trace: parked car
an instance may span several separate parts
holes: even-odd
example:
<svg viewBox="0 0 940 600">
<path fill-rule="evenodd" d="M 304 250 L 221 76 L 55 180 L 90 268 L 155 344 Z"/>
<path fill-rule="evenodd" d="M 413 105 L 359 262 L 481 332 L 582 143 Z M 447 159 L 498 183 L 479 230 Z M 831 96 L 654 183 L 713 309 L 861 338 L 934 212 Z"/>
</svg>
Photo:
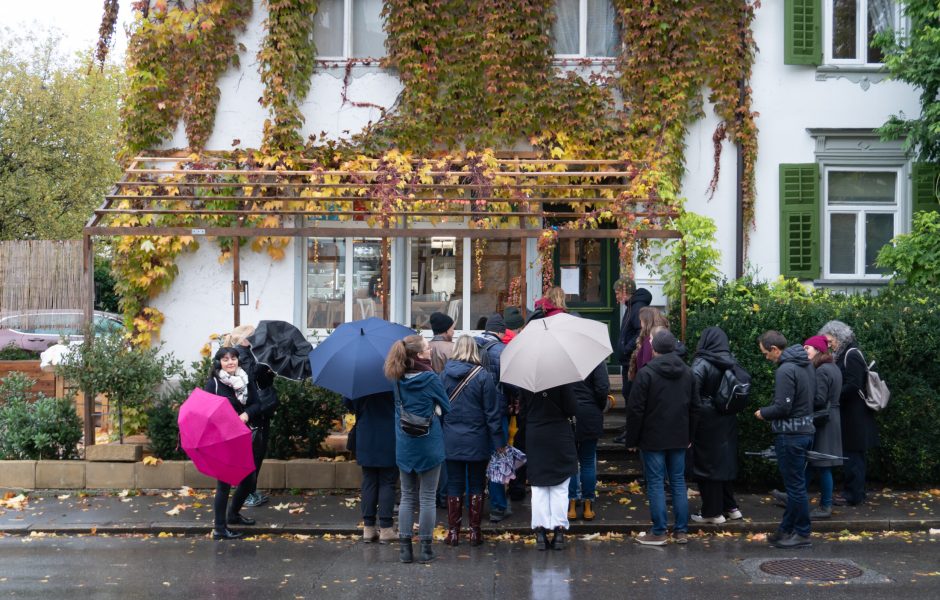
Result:
<svg viewBox="0 0 940 600">
<path fill-rule="evenodd" d="M 26 350 L 41 352 L 63 340 L 75 342 L 83 340 L 84 313 L 80 310 L 31 310 L 25 311 L 8 312 L 0 314 L 0 348 L 11 345 Z M 122 316 L 111 313 L 95 311 L 93 317 L 94 332 L 100 333 L 125 332 Z"/>
</svg>

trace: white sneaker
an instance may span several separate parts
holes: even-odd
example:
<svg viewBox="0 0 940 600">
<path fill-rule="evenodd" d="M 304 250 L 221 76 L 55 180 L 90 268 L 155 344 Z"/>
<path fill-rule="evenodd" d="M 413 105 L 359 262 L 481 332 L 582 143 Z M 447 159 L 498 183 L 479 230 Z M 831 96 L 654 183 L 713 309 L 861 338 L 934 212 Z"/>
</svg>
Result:
<svg viewBox="0 0 940 600">
<path fill-rule="evenodd" d="M 735 509 L 725 514 L 726 520 L 739 520 L 743 518 L 743 515 L 739 509 Z"/>
<path fill-rule="evenodd" d="M 725 523 L 726 521 L 725 517 L 721 515 L 714 517 L 704 517 L 700 514 L 692 514 L 690 516 L 691 520 L 697 523 L 710 524 L 715 524 L 717 525 Z"/>
</svg>

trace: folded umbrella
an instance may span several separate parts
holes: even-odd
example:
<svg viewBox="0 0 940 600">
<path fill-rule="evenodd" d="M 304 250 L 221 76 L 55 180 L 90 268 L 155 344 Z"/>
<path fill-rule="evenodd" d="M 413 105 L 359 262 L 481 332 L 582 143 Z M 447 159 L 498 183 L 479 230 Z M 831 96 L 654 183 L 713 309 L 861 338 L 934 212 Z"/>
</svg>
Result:
<svg viewBox="0 0 940 600">
<path fill-rule="evenodd" d="M 180 408 L 178 417 L 181 445 L 196 467 L 201 473 L 235 486 L 255 470 L 252 448 L 252 437 L 250 429 L 242 422 L 227 398 L 215 395 L 200 389 L 195 389 Z"/>
<path fill-rule="evenodd" d="M 565 384 L 584 380 L 600 363 L 607 359 L 612 352 L 607 325 L 599 322 L 563 313 L 532 321 L 505 348 L 500 359 L 500 383 L 507 383 L 535 392 Z"/>
<path fill-rule="evenodd" d="M 309 354 L 313 383 L 349 398 L 359 398 L 368 395 L 392 390 L 391 383 L 385 378 L 383 370 L 385 359 L 392 345 L 407 336 L 416 333 L 412 329 L 377 318 L 371 318 L 349 322 L 339 326 Z"/>
<path fill-rule="evenodd" d="M 301 381 L 310 377 L 308 356 L 313 348 L 301 331 L 291 324 L 284 321 L 274 320 L 263 320 L 259 324 L 254 333 L 247 339 L 256 362 L 268 367 L 279 376 L 294 380 Z"/>
</svg>

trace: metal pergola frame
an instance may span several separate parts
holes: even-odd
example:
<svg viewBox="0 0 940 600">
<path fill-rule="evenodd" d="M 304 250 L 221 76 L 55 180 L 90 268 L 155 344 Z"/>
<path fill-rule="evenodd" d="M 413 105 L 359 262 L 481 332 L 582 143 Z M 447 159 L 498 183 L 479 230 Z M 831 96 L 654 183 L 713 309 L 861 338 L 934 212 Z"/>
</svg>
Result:
<svg viewBox="0 0 940 600">
<path fill-rule="evenodd" d="M 389 239 L 424 236 L 482 239 L 520 240 L 542 237 L 548 223 L 557 239 L 625 239 L 623 230 L 588 227 L 584 217 L 607 212 L 606 221 L 646 221 L 628 235 L 636 239 L 681 239 L 681 232 L 664 228 L 667 221 L 680 215 L 655 195 L 644 197 L 631 196 L 631 183 L 642 167 L 618 160 L 550 160 L 517 157 L 499 158 L 486 176 L 467 160 L 447 162 L 442 170 L 435 160 L 411 160 L 412 171 L 400 172 L 382 165 L 379 159 L 358 158 L 359 163 L 374 165 L 368 170 L 321 169 L 314 161 L 300 161 L 301 170 L 231 168 L 234 159 L 211 154 L 202 156 L 196 164 L 189 155 L 137 156 L 83 229 L 83 262 L 88 292 L 84 308 L 86 321 L 91 322 L 94 304 L 94 236 L 187 236 L 232 237 L 233 289 L 236 299 L 240 292 L 240 238 L 271 237 L 377 237 L 383 239 L 382 284 L 386 298 L 389 291 Z M 119 227 L 108 221 L 118 215 L 148 216 L 153 220 L 188 219 L 195 223 Z M 263 215 L 293 218 L 300 226 L 258 227 L 248 222 Z M 686 336 L 685 257 L 683 253 L 680 290 L 681 338 Z M 318 226 L 318 219 L 372 220 L 369 226 Z M 94 428 L 89 416 L 94 394 L 86 393 L 85 444 L 94 443 Z M 233 325 L 240 323 L 240 305 L 234 302 Z M 441 222 L 416 229 L 409 225 L 434 219 Z M 504 227 L 490 228 L 488 219 L 502 220 Z M 521 273 L 526 272 L 525 253 L 520 253 Z M 206 195 L 220 190 L 230 190 L 233 195 Z M 230 204 L 223 209 L 206 204 L 221 202 Z M 491 210 L 491 203 L 501 203 L 500 210 Z M 389 318 L 387 301 L 382 316 Z"/>
</svg>

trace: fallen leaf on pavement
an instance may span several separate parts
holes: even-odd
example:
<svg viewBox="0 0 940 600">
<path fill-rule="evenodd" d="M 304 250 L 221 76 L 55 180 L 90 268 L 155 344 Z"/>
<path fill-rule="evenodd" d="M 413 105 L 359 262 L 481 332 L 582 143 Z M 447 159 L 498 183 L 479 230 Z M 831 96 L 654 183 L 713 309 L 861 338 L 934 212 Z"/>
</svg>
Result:
<svg viewBox="0 0 940 600">
<path fill-rule="evenodd" d="M 162 459 L 160 459 L 154 456 L 147 456 L 143 458 L 143 464 L 147 466 L 156 466 L 162 463 Z"/>
<path fill-rule="evenodd" d="M 290 504 L 288 503 L 282 503 L 275 505 L 272 507 L 274 510 L 281 511 L 290 508 Z"/>
<path fill-rule="evenodd" d="M 287 511 L 291 514 L 292 514 L 296 515 L 304 513 L 304 507 L 301 506 L 296 508 L 292 508 Z"/>
<path fill-rule="evenodd" d="M 0 507 L 16 510 L 20 510 L 24 509 L 29 498 L 23 494 L 13 495 L 9 493 L 2 499 L 0 499 Z"/>
<path fill-rule="evenodd" d="M 189 507 L 185 504 L 177 504 L 174 508 L 166 512 L 166 514 L 171 516 L 175 516 L 179 515 L 182 510 L 185 510 Z"/>
<path fill-rule="evenodd" d="M 59 500 L 66 500 L 66 499 L 70 498 L 70 494 L 64 494 L 57 496 L 58 501 Z"/>
<path fill-rule="evenodd" d="M 195 491 L 191 487 L 187 486 L 181 486 L 183 487 L 179 490 L 178 495 L 186 497 L 195 495 Z"/>
</svg>

